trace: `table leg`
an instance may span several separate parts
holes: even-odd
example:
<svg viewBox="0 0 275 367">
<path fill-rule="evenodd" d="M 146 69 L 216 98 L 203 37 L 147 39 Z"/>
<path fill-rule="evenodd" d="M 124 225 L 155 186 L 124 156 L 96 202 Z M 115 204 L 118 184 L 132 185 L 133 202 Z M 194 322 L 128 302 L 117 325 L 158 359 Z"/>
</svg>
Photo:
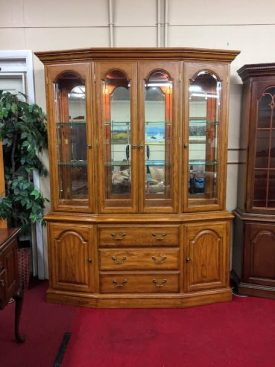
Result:
<svg viewBox="0 0 275 367">
<path fill-rule="evenodd" d="M 21 290 L 17 291 L 17 292 L 14 297 L 15 303 L 15 338 L 17 343 L 22 343 L 25 341 L 25 337 L 21 335 L 20 334 L 19 330 L 21 313 L 23 304 L 23 291 Z"/>
</svg>

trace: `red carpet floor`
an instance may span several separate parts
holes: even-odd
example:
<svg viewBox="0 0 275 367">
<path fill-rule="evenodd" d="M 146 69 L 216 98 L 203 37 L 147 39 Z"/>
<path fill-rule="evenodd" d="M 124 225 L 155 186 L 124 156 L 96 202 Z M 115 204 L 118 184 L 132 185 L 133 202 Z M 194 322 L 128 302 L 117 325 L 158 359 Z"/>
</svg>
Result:
<svg viewBox="0 0 275 367">
<path fill-rule="evenodd" d="M 257 298 L 235 298 L 232 302 L 182 309 L 78 309 L 73 322 L 72 333 L 61 367 L 188 367 L 275 367 L 275 301 Z"/>
<path fill-rule="evenodd" d="M 25 292 L 21 321 L 21 326 L 22 334 L 26 335 L 26 340 L 24 344 L 17 344 L 14 340 L 14 303 L 8 305 L 4 310 L 0 311 L 0 367 L 53 367 L 55 359 L 57 354 L 65 332 L 70 331 L 74 313 L 76 312 L 76 308 L 69 306 L 45 303 L 45 298 L 46 290 L 48 286 L 48 282 L 39 282 Z"/>
</svg>

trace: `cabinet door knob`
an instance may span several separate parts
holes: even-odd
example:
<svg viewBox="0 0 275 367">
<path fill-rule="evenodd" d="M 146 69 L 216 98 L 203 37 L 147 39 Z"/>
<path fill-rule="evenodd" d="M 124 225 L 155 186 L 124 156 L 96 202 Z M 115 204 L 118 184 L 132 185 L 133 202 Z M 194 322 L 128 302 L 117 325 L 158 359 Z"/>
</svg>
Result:
<svg viewBox="0 0 275 367">
<path fill-rule="evenodd" d="M 190 257 L 186 257 L 186 263 L 190 262 L 191 260 L 191 258 Z"/>
<path fill-rule="evenodd" d="M 88 149 L 92 149 L 92 145 L 90 144 L 88 144 L 87 147 Z"/>
<path fill-rule="evenodd" d="M 92 263 L 92 259 L 90 258 L 89 257 L 87 261 L 89 262 L 87 263 Z"/>
</svg>

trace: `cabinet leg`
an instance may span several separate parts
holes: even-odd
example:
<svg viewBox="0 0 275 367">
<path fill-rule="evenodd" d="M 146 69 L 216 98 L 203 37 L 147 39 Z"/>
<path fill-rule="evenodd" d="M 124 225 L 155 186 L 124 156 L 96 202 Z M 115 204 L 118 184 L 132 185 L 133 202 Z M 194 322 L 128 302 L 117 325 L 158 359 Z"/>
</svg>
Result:
<svg viewBox="0 0 275 367">
<path fill-rule="evenodd" d="M 15 338 L 17 343 L 22 343 L 25 341 L 25 337 L 21 335 L 20 334 L 19 330 L 20 324 L 20 320 L 23 303 L 23 292 L 22 290 L 18 290 L 14 297 L 15 301 L 15 330 L 14 328 L 15 334 Z"/>
</svg>

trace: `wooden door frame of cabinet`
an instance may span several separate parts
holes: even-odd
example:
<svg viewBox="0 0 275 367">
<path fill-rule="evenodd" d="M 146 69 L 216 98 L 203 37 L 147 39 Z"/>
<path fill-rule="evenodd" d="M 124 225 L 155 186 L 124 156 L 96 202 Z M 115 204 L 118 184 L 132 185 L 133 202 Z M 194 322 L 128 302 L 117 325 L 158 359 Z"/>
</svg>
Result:
<svg viewBox="0 0 275 367">
<path fill-rule="evenodd" d="M 186 278 L 185 291 L 190 292 L 195 292 L 201 290 L 207 290 L 226 287 L 229 287 L 229 239 L 230 223 L 227 221 L 220 222 L 218 221 L 213 221 L 207 224 L 205 223 L 196 223 L 186 224 L 184 227 L 184 237 L 186 245 L 186 251 L 187 257 L 185 258 L 186 266 L 186 270 L 185 274 Z M 192 230 L 193 227 L 197 232 L 194 238 L 198 238 L 198 232 L 206 232 L 204 233 L 212 232 L 216 234 L 222 242 L 220 251 L 219 255 L 220 255 L 219 261 L 221 262 L 220 267 L 221 275 L 220 273 L 220 278 L 215 281 L 217 282 L 207 283 L 202 282 L 200 285 L 196 284 L 190 284 L 191 278 L 190 280 L 191 275 L 189 267 L 192 266 L 194 261 L 192 247 L 196 243 L 192 240 L 191 242 L 190 239 L 189 230 Z"/>
<path fill-rule="evenodd" d="M 140 189 L 139 194 L 139 211 L 143 213 L 174 213 L 178 212 L 178 204 L 180 199 L 179 194 L 179 184 L 176 178 L 178 176 L 179 168 L 178 160 L 179 154 L 179 144 L 178 137 L 180 136 L 179 131 L 179 108 L 181 97 L 180 75 L 182 70 L 182 63 L 178 61 L 166 61 L 158 60 L 152 61 L 138 61 L 138 96 L 139 108 L 138 112 L 139 130 L 139 142 L 144 147 L 145 145 L 144 139 L 145 135 L 145 105 L 144 82 L 154 70 L 165 70 L 170 76 L 173 83 L 173 97 L 172 106 L 173 116 L 172 137 L 173 144 L 170 148 L 172 152 L 171 163 L 172 174 L 170 188 L 171 186 L 171 199 L 159 199 L 160 205 L 153 205 L 159 200 L 157 199 L 146 199 L 145 192 L 144 148 L 143 148 L 139 154 L 139 185 Z M 146 201 L 150 204 L 146 207 Z M 167 201 L 167 207 L 165 204 Z"/>
<path fill-rule="evenodd" d="M 95 148 L 94 150 L 95 142 L 95 129 L 94 124 L 95 118 L 93 110 L 91 107 L 94 93 L 92 89 L 93 84 L 91 81 L 93 71 L 90 63 L 75 63 L 77 64 L 49 65 L 46 66 L 45 75 L 47 90 L 48 131 L 48 138 L 50 142 L 57 142 L 55 108 L 52 101 L 54 101 L 54 83 L 58 77 L 67 72 L 74 73 L 80 77 L 85 82 L 86 108 L 87 156 L 87 166 L 88 188 L 89 192 L 87 200 L 87 205 L 85 206 L 80 202 L 71 200 L 72 204 L 63 203 L 59 198 L 59 186 L 57 158 L 57 153 L 55 144 L 49 144 L 49 158 L 51 169 L 50 182 L 51 180 L 51 187 L 56 189 L 51 190 L 51 196 L 52 206 L 54 210 L 61 210 L 87 212 L 95 212 L 95 178 L 93 174 L 95 161 Z M 88 149 L 90 146 L 92 149 Z"/>
<path fill-rule="evenodd" d="M 256 158 L 256 135 L 258 115 L 258 103 L 249 103 L 250 105 L 248 124 L 249 124 L 249 143 L 247 147 L 248 150 L 247 155 L 249 158 L 247 162 L 247 177 L 252 178 L 247 180 L 246 201 L 246 210 L 249 212 L 271 214 L 271 215 L 275 213 L 275 209 L 266 207 L 267 208 L 255 207 L 253 203 L 255 179 L 254 171 Z M 259 80 L 256 77 L 254 80 L 250 80 L 251 87 L 249 91 L 250 100 L 254 101 L 258 101 L 264 90 L 271 87 L 272 85 L 275 86 L 275 74 L 273 77 L 267 76 L 264 77 Z M 249 107 L 247 105 L 245 109 Z"/>
<path fill-rule="evenodd" d="M 133 61 L 118 60 L 114 61 L 99 61 L 95 63 L 96 87 L 96 94 L 97 118 L 98 124 L 97 128 L 98 134 L 98 156 L 100 164 L 98 166 L 98 178 L 99 200 L 99 213 L 133 213 L 137 212 L 137 192 L 138 190 L 136 177 L 138 172 L 137 161 L 137 152 L 135 149 L 131 149 L 132 162 L 131 173 L 131 197 L 129 200 L 123 199 L 110 199 L 106 198 L 106 185 L 104 165 L 104 146 L 103 142 L 105 141 L 103 128 L 104 126 L 104 119 L 102 105 L 103 92 L 102 91 L 102 81 L 109 71 L 114 70 L 119 70 L 123 72 L 131 82 L 131 95 L 130 99 L 131 127 L 132 131 L 131 138 L 132 138 L 131 145 L 137 145 L 137 104 L 137 67 L 136 62 Z"/>
<path fill-rule="evenodd" d="M 50 271 L 49 288 L 54 291 L 57 288 L 65 291 L 70 288 L 71 291 L 78 291 L 88 293 L 98 293 L 98 258 L 95 226 L 88 224 L 77 224 L 77 226 L 72 227 L 71 223 L 56 222 L 54 223 L 49 223 L 48 225 L 49 251 L 49 263 L 51 264 Z M 78 284 L 67 286 L 66 283 L 62 284 L 59 284 L 58 273 L 59 260 L 55 254 L 56 245 L 53 243 L 58 240 L 68 233 L 71 233 L 82 240 L 85 236 L 81 236 L 81 230 L 86 231 L 87 238 L 85 240 L 87 243 L 87 257 L 82 265 L 84 267 L 83 272 L 86 273 L 88 282 L 86 287 Z M 54 231 L 58 231 L 58 239 L 54 235 Z"/>
<path fill-rule="evenodd" d="M 184 89 L 185 103 L 184 108 L 183 121 L 189 121 L 189 110 L 188 95 L 189 81 L 201 71 L 207 71 L 217 76 L 222 83 L 221 106 L 219 120 L 220 118 L 220 127 L 218 131 L 218 158 L 219 156 L 218 175 L 219 178 L 217 186 L 217 203 L 211 203 L 211 200 L 208 201 L 204 199 L 195 199 L 190 201 L 194 202 L 194 205 L 189 205 L 188 192 L 188 187 L 184 190 L 182 210 L 184 212 L 198 212 L 204 210 L 224 210 L 225 206 L 226 183 L 227 163 L 227 152 L 228 130 L 228 102 L 229 80 L 229 64 L 219 64 L 212 62 L 207 62 L 195 61 L 193 62 L 184 62 Z M 187 183 L 189 175 L 188 170 L 188 149 L 189 143 L 188 139 L 189 133 L 189 123 L 184 124 L 182 121 L 184 128 L 183 136 L 184 136 L 182 155 L 183 157 L 183 161 L 187 162 L 184 168 L 182 176 L 182 180 Z"/>
</svg>

